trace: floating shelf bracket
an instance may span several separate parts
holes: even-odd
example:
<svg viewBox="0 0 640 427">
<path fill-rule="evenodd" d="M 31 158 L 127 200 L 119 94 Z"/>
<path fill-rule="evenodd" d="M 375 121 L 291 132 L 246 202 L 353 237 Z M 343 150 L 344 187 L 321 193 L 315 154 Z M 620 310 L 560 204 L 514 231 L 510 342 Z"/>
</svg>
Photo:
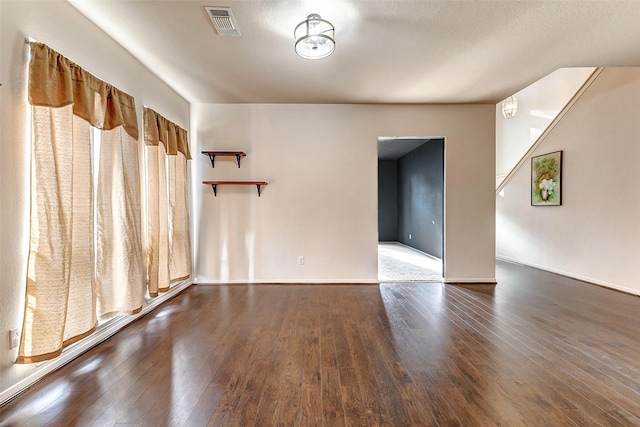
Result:
<svg viewBox="0 0 640 427">
<path fill-rule="evenodd" d="M 262 187 L 268 183 L 264 181 L 203 181 L 202 183 L 206 185 L 211 185 L 212 189 L 213 189 L 214 197 L 217 196 L 217 185 L 256 185 L 258 196 L 259 198 L 261 195 Z"/>
<path fill-rule="evenodd" d="M 240 151 L 202 151 L 202 155 L 203 154 L 208 156 L 211 162 L 212 168 L 216 167 L 215 166 L 215 156 L 235 156 L 238 168 L 240 168 L 241 162 L 241 157 L 246 157 L 247 153 Z"/>
</svg>

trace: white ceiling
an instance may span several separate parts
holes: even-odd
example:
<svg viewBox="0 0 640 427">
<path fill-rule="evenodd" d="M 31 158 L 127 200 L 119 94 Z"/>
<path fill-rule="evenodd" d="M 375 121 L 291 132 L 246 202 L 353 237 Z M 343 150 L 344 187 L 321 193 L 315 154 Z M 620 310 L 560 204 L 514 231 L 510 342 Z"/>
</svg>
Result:
<svg viewBox="0 0 640 427">
<path fill-rule="evenodd" d="M 119 0 L 67 0 L 111 36 L 187 100 L 196 103 L 495 103 L 559 68 L 582 66 L 640 66 L 640 0 L 553 1 L 501 0 L 456 1 L 450 0 L 271 0 L 267 1 L 191 0 L 163 1 Z M 335 25 L 336 50 L 330 57 L 319 60 L 304 60 L 294 53 L 293 29 L 310 13 L 318 13 Z M 222 37 L 217 35 L 204 9 L 204 6 L 231 6 L 242 35 L 238 37 Z"/>
</svg>

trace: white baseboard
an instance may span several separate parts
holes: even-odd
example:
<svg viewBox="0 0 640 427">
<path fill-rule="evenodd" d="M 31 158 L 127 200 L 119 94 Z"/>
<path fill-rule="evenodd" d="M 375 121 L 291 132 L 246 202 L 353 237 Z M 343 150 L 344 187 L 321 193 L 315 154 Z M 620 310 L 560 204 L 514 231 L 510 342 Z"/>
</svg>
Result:
<svg viewBox="0 0 640 427">
<path fill-rule="evenodd" d="M 1 405 L 13 398 L 34 384 L 48 374 L 56 370 L 70 362 L 85 352 L 104 341 L 134 321 L 150 312 L 166 301 L 172 298 L 192 284 L 192 281 L 186 281 L 173 286 L 170 290 L 151 300 L 148 303 L 140 312 L 134 315 L 124 316 L 120 316 L 110 320 L 99 326 L 94 333 L 83 339 L 63 349 L 62 354 L 56 358 L 43 362 L 38 363 L 34 371 L 26 377 L 8 388 L 0 392 L 0 405 Z"/>
<path fill-rule="evenodd" d="M 198 282 L 193 284 L 204 286 L 209 285 L 219 285 L 242 284 L 252 285 L 271 284 L 315 284 L 319 285 L 326 284 L 375 284 L 380 283 L 376 280 L 367 279 L 355 280 L 330 280 L 315 279 L 311 280 L 279 280 L 275 281 L 265 280 L 256 281 L 238 280 L 231 280 L 221 281 L 215 280 Z"/>
<path fill-rule="evenodd" d="M 489 284 L 496 284 L 497 282 L 495 278 L 448 278 L 448 277 L 443 280 L 445 284 L 480 284 L 484 285 Z"/>
<path fill-rule="evenodd" d="M 640 296 L 640 290 L 631 288 L 589 277 L 546 266 L 524 261 L 517 259 L 504 256 L 496 256 L 496 259 L 526 266 L 534 268 L 556 274 L 578 280 L 627 293 Z"/>
</svg>

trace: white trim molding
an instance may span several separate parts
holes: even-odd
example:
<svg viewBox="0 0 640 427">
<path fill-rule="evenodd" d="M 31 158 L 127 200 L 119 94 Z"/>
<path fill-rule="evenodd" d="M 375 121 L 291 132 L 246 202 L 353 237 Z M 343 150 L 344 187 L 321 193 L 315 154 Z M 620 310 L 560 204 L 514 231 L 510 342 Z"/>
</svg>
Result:
<svg viewBox="0 0 640 427">
<path fill-rule="evenodd" d="M 367 285 L 374 284 L 379 284 L 378 280 L 365 279 L 357 280 L 321 280 L 315 279 L 313 280 L 278 280 L 274 281 L 264 280 L 258 281 L 236 280 L 216 281 L 218 280 L 194 283 L 194 285 L 208 286 L 211 285 L 236 285 L 240 284 L 253 285 L 259 285 L 263 284 L 267 285 L 288 284 L 286 285 L 295 284 L 320 285 L 338 284 L 354 284 L 352 285 L 363 284 Z"/>
<path fill-rule="evenodd" d="M 445 278 L 444 281 L 445 284 L 466 284 L 471 285 L 475 284 L 482 285 L 493 284 L 497 284 L 497 280 L 494 278 Z"/>
</svg>

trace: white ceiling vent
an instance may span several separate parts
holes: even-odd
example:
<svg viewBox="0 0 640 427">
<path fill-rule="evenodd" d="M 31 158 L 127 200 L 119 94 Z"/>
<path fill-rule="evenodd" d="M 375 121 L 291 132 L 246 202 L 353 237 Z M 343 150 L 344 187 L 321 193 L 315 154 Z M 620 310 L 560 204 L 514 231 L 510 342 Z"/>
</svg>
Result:
<svg viewBox="0 0 640 427">
<path fill-rule="evenodd" d="M 212 7 L 204 6 L 218 34 L 222 36 L 239 36 L 241 35 L 236 21 L 233 15 L 231 8 L 227 7 Z"/>
</svg>

